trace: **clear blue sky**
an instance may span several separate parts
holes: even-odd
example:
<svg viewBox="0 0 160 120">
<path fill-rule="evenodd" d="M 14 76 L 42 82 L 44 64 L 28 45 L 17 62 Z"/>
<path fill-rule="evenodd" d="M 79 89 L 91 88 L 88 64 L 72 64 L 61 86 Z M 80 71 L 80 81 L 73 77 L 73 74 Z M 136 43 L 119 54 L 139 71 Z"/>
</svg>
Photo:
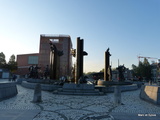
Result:
<svg viewBox="0 0 160 120">
<path fill-rule="evenodd" d="M 87 51 L 89 55 L 85 57 L 85 63 L 84 70 L 85 72 L 92 71 L 98 71 L 102 69 L 104 65 L 104 53 L 109 46 L 110 49 L 112 66 L 113 68 L 117 67 L 119 58 L 121 66 L 123 64 L 127 67 L 131 68 L 132 63 L 133 64 L 137 65 L 138 63 L 137 55 L 147 56 L 152 57 L 160 58 L 160 0 L 0 0 L 0 45 L 0 52 L 4 52 L 6 56 L 7 61 L 12 54 L 20 54 L 35 53 L 39 52 L 39 46 L 40 34 L 63 34 L 70 35 L 73 43 L 73 48 L 76 48 L 76 38 L 80 37 L 84 39 L 84 47 L 85 51 Z"/>
</svg>

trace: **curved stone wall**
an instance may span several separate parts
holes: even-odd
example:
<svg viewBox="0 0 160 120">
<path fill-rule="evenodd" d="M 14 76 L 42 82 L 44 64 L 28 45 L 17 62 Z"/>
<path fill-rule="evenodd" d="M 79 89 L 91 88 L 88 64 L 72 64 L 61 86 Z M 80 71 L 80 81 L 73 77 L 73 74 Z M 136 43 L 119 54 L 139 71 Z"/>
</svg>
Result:
<svg viewBox="0 0 160 120">
<path fill-rule="evenodd" d="M 119 82 L 110 81 L 98 80 L 97 83 L 97 85 L 103 86 L 101 85 L 108 87 L 109 86 L 118 85 L 122 86 L 123 85 L 132 85 L 132 82 L 123 82 L 119 81 Z"/>
<path fill-rule="evenodd" d="M 120 88 L 122 92 L 124 91 L 128 91 L 137 90 L 138 89 L 137 84 L 133 84 L 131 85 L 121 85 Z M 115 86 L 105 87 L 107 86 L 97 86 L 99 85 L 95 86 L 95 88 L 101 90 L 99 91 L 107 93 L 114 92 L 114 90 Z"/>
<path fill-rule="evenodd" d="M 48 80 L 41 79 L 37 79 L 27 78 L 28 79 L 24 78 L 21 78 L 17 79 L 17 84 L 22 84 L 23 81 L 26 81 L 30 83 L 37 83 L 44 84 L 55 83 L 53 82 L 55 81 L 51 80 L 46 79 Z"/>
<path fill-rule="evenodd" d="M 22 81 L 26 81 L 28 79 L 24 78 L 18 78 L 17 80 L 17 84 L 22 84 Z"/>
<path fill-rule="evenodd" d="M 10 98 L 18 94 L 17 87 L 15 83 L 0 83 L 0 100 L 4 100 L 5 99 Z"/>
<path fill-rule="evenodd" d="M 128 91 L 137 90 L 138 89 L 137 84 L 134 84 L 130 85 L 124 85 L 120 86 L 121 91 L 123 92 L 124 91 Z M 116 87 L 112 86 L 110 87 L 106 87 L 106 92 L 114 92 L 114 88 Z"/>
<path fill-rule="evenodd" d="M 52 91 L 57 89 L 60 87 L 58 85 L 46 84 L 41 84 L 41 89 L 45 91 Z M 22 85 L 21 83 L 22 86 L 27 88 L 34 89 L 36 85 L 38 82 L 36 83 L 31 83 L 26 81 L 22 81 Z"/>
</svg>

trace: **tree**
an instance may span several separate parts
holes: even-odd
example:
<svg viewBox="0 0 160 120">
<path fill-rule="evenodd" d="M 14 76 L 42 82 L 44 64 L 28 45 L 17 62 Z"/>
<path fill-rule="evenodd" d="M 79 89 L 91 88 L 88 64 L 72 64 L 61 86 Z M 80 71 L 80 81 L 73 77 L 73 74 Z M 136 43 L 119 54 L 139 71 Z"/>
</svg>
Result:
<svg viewBox="0 0 160 120">
<path fill-rule="evenodd" d="M 11 56 L 8 63 L 8 69 L 12 72 L 15 70 L 17 70 L 17 62 L 15 60 L 15 55 L 14 54 L 12 55 Z"/>
<path fill-rule="evenodd" d="M 145 58 L 143 62 L 143 74 L 147 79 L 151 79 L 151 66 L 147 59 Z"/>
<path fill-rule="evenodd" d="M 83 74 L 87 76 L 90 75 L 98 72 L 86 72 L 88 73 L 85 73 Z"/>
<path fill-rule="evenodd" d="M 137 66 L 133 64 L 132 67 L 133 72 L 133 76 L 141 77 L 145 77 L 147 80 L 151 79 L 151 66 L 147 59 L 145 58 L 143 62 L 140 61 L 138 65 L 139 66 Z"/>
<path fill-rule="evenodd" d="M 4 68 L 6 65 L 5 55 L 2 51 L 0 54 L 0 68 Z"/>
<path fill-rule="evenodd" d="M 133 64 L 132 65 L 133 76 L 137 76 L 137 66 Z"/>
<path fill-rule="evenodd" d="M 104 67 L 101 71 L 100 69 L 100 72 L 104 72 Z"/>
</svg>

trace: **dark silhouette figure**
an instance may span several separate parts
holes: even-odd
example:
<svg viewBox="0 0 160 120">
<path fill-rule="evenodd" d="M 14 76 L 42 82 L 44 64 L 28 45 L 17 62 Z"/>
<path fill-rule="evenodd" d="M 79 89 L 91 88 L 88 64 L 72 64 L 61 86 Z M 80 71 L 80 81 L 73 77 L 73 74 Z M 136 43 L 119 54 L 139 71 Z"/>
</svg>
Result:
<svg viewBox="0 0 160 120">
<path fill-rule="evenodd" d="M 12 77 L 12 81 L 16 81 L 17 76 L 14 74 Z"/>
<path fill-rule="evenodd" d="M 85 76 L 81 76 L 83 77 L 80 77 L 79 82 L 80 84 L 84 84 L 87 83 L 87 78 L 89 77 Z"/>
<path fill-rule="evenodd" d="M 34 75 L 34 69 L 33 65 L 29 67 L 29 78 L 32 78 Z"/>
<path fill-rule="evenodd" d="M 37 64 L 35 67 L 33 65 L 29 67 L 29 78 L 38 78 L 39 77 L 38 73 L 38 69 L 40 69 L 40 66 L 39 68 Z"/>
<path fill-rule="evenodd" d="M 123 64 L 123 66 L 119 66 L 117 69 L 119 72 L 119 81 L 125 81 L 124 74 L 122 73 L 124 73 L 126 68 L 124 66 Z"/>
<path fill-rule="evenodd" d="M 35 71 L 34 76 L 35 74 L 34 78 L 38 78 L 39 77 L 38 70 L 39 69 L 41 68 L 37 66 L 39 65 L 36 65 L 34 69 L 34 73 Z"/>
<path fill-rule="evenodd" d="M 105 62 L 104 75 L 104 80 L 107 81 L 111 81 L 111 75 L 110 72 L 111 74 L 110 63 L 110 57 L 111 55 L 109 51 L 109 48 L 108 48 L 105 53 Z"/>
<path fill-rule="evenodd" d="M 49 75 L 49 66 L 47 64 L 44 72 L 44 76 L 46 80 Z"/>
</svg>

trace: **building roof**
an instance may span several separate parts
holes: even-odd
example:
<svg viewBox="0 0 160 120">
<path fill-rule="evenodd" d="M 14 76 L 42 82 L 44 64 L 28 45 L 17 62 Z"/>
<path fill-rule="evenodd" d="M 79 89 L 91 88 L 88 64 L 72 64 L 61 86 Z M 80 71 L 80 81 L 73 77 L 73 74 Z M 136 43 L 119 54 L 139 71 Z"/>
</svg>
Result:
<svg viewBox="0 0 160 120">
<path fill-rule="evenodd" d="M 28 53 L 26 54 L 19 54 L 16 56 L 33 56 L 31 55 L 35 56 L 38 56 L 40 54 L 38 53 Z"/>
<path fill-rule="evenodd" d="M 41 34 L 42 37 L 66 37 L 70 38 L 70 36 L 69 35 L 59 34 Z"/>
</svg>

